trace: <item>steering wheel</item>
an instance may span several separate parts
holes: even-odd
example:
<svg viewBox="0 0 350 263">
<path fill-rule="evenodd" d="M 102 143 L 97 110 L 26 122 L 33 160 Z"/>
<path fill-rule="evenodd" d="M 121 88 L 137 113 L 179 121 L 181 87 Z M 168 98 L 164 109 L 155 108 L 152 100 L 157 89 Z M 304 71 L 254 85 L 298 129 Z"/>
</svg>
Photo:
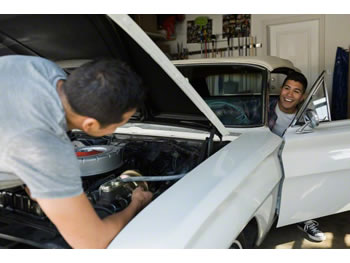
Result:
<svg viewBox="0 0 350 263">
<path fill-rule="evenodd" d="M 225 125 L 243 125 L 248 124 L 250 123 L 249 119 L 246 114 L 242 108 L 236 105 L 232 104 L 222 101 L 218 101 L 214 102 L 207 102 L 209 107 L 210 107 L 217 116 L 223 123 Z"/>
</svg>

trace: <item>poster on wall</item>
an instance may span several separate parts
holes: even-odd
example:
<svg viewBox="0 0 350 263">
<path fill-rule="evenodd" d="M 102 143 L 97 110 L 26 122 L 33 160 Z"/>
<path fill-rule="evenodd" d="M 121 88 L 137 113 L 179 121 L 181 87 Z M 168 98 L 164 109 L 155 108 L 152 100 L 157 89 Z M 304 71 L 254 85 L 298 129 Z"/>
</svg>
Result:
<svg viewBox="0 0 350 263">
<path fill-rule="evenodd" d="M 228 15 L 223 15 L 223 38 L 225 38 L 229 36 L 232 37 L 248 37 L 250 36 L 251 24 L 251 15 L 249 14 L 230 14 Z"/>
<path fill-rule="evenodd" d="M 201 41 L 201 35 L 203 41 L 210 41 L 210 38 L 212 34 L 212 21 L 211 19 L 207 19 L 207 21 L 205 25 L 199 25 L 194 21 L 196 20 L 188 21 L 187 22 L 187 43 L 200 43 Z"/>
</svg>

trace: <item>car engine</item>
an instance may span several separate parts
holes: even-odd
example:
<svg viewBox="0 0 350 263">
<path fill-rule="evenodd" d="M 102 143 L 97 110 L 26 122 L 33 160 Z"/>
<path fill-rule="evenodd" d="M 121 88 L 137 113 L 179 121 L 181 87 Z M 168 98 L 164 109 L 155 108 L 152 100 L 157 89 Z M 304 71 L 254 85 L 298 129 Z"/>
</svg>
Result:
<svg viewBox="0 0 350 263">
<path fill-rule="evenodd" d="M 206 157 L 207 142 L 203 141 L 163 138 L 158 137 L 115 134 L 98 138 L 91 137 L 81 132 L 75 131 L 68 134 L 74 146 L 82 174 L 82 181 L 84 191 L 98 215 L 102 218 L 122 210 L 129 205 L 132 191 L 137 187 L 141 187 L 152 192 L 155 199 L 197 165 Z M 37 203 L 29 197 L 24 187 L 22 186 L 0 191 L 0 246 L 11 247 L 59 248 L 70 248 L 64 240 L 55 227 L 46 216 Z"/>
</svg>

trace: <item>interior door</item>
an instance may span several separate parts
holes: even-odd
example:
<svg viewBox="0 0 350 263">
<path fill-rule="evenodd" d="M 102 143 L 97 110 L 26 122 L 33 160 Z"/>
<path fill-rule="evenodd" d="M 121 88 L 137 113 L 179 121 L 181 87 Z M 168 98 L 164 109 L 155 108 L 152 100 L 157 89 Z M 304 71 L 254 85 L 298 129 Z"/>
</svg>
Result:
<svg viewBox="0 0 350 263">
<path fill-rule="evenodd" d="M 320 62 L 319 59 L 320 53 L 319 34 L 319 20 L 311 20 L 307 21 L 288 23 L 269 25 L 267 29 L 268 35 L 268 55 L 276 56 L 290 60 L 294 66 L 300 69 L 306 77 L 309 83 L 314 82 L 319 74 L 319 66 Z M 279 92 L 279 86 L 275 88 Z"/>
<path fill-rule="evenodd" d="M 331 121 L 327 91 L 324 80 L 324 73 L 317 80 L 304 104 L 301 108 L 291 126 L 287 130 L 284 136 L 285 143 L 282 153 L 282 159 L 284 170 L 284 177 L 282 187 L 279 217 L 277 227 L 304 221 L 345 211 L 350 210 L 350 120 Z M 301 129 L 303 114 L 307 109 L 312 109 L 316 111 L 321 121 L 318 127 L 312 129 L 308 127 L 301 133 Z"/>
</svg>

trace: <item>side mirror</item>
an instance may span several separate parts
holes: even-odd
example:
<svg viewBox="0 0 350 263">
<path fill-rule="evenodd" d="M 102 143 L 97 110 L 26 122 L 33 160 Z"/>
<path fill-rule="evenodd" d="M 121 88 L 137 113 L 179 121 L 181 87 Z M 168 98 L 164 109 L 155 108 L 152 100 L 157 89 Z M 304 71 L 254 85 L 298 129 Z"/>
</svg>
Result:
<svg viewBox="0 0 350 263">
<path fill-rule="evenodd" d="M 304 113 L 304 118 L 305 124 L 296 131 L 297 134 L 311 133 L 313 128 L 316 128 L 319 124 L 319 118 L 315 110 L 309 109 Z M 305 130 L 306 127 L 310 126 L 312 129 Z"/>
</svg>

